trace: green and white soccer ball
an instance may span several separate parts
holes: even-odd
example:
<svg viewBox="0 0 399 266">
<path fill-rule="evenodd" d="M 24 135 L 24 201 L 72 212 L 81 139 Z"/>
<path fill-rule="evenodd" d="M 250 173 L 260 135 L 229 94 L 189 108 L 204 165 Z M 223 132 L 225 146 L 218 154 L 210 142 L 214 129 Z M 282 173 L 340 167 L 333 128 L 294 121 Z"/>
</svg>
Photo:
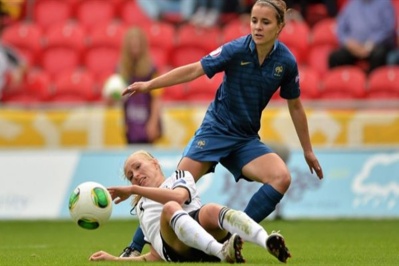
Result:
<svg viewBox="0 0 399 266">
<path fill-rule="evenodd" d="M 127 86 L 122 77 L 118 74 L 113 74 L 105 81 L 103 89 L 103 97 L 107 99 L 112 98 L 110 99 L 116 100 L 120 100 L 122 96 L 122 92 L 124 91 Z"/>
<path fill-rule="evenodd" d="M 69 200 L 69 208 L 70 216 L 79 227 L 90 230 L 96 229 L 104 225 L 109 219 L 111 215 L 112 211 L 112 204 L 113 204 L 111 196 L 107 189 L 102 185 L 98 183 L 94 182 L 84 182 L 77 186 L 71 194 Z"/>
</svg>

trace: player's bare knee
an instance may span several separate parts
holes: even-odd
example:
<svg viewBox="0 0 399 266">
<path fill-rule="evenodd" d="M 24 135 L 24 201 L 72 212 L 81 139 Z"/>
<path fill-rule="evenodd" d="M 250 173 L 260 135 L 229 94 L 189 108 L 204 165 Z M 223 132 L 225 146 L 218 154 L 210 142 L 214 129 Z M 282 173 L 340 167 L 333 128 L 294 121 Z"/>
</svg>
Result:
<svg viewBox="0 0 399 266">
<path fill-rule="evenodd" d="M 172 217 L 173 215 L 176 211 L 181 209 L 181 207 L 177 202 L 173 201 L 168 201 L 170 202 L 165 203 L 163 207 L 162 214 L 167 216 L 168 217 Z"/>
<path fill-rule="evenodd" d="M 289 172 L 288 171 L 280 171 L 274 175 L 274 176 L 269 184 L 275 188 L 275 189 L 281 193 L 285 193 L 288 189 L 290 185 L 291 181 L 291 177 Z"/>
</svg>

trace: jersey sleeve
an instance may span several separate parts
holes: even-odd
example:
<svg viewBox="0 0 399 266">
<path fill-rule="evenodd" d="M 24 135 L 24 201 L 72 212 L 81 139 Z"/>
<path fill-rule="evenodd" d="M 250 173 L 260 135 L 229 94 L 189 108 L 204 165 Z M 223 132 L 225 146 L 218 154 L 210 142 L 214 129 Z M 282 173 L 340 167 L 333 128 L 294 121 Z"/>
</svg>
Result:
<svg viewBox="0 0 399 266">
<path fill-rule="evenodd" d="M 201 59 L 201 64 L 205 73 L 209 79 L 210 78 L 211 78 L 217 73 L 224 71 L 228 63 L 231 59 L 233 54 L 232 51 L 230 43 L 228 43 L 221 46 L 209 54 L 205 56 Z"/>
<path fill-rule="evenodd" d="M 174 174 L 172 176 L 174 180 L 173 184 L 172 185 L 172 189 L 179 187 L 186 188 L 189 193 L 189 199 L 184 203 L 186 204 L 190 204 L 192 200 L 193 196 L 197 194 L 197 189 L 195 183 L 195 181 L 191 173 L 187 171 L 177 170 L 176 170 Z"/>
<path fill-rule="evenodd" d="M 299 75 L 298 68 L 296 62 L 293 62 L 290 69 L 289 70 L 286 74 L 283 82 L 281 85 L 280 96 L 285 99 L 294 99 L 299 97 L 300 96 Z"/>
</svg>

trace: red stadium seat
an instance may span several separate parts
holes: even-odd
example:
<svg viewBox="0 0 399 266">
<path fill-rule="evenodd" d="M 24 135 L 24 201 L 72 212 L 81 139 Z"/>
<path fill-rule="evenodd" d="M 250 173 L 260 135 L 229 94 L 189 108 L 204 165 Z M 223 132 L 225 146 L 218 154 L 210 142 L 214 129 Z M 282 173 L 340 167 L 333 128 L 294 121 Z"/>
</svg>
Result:
<svg viewBox="0 0 399 266">
<path fill-rule="evenodd" d="M 310 42 L 311 46 L 325 45 L 329 45 L 335 47 L 339 46 L 338 45 L 338 39 L 336 33 L 336 19 L 334 18 L 328 18 L 320 21 L 315 24 L 311 31 L 310 36 Z"/>
<path fill-rule="evenodd" d="M 218 48 L 221 44 L 221 32 L 218 27 L 206 28 L 196 27 L 190 24 L 183 24 L 177 32 L 177 45 L 201 47 L 208 53 Z"/>
<path fill-rule="evenodd" d="M 326 73 L 327 73 L 329 69 L 328 60 L 330 54 L 334 49 L 334 47 L 330 45 L 319 45 L 317 46 L 311 47 L 310 52 L 309 50 L 307 60 L 307 65 L 317 71 L 320 77 L 323 78 Z"/>
<path fill-rule="evenodd" d="M 111 2 L 102 0 L 85 0 L 80 2 L 77 7 L 77 12 L 76 16 L 79 23 L 84 27 L 89 30 L 95 27 L 97 27 L 101 24 L 105 24 L 109 23 L 114 20 L 115 16 L 115 10 L 113 5 Z"/>
<path fill-rule="evenodd" d="M 170 53 L 169 60 L 170 58 L 170 63 L 172 67 L 176 67 L 180 66 L 199 61 L 201 58 L 208 54 L 206 50 L 202 48 L 189 45 L 190 46 L 176 46 Z"/>
<path fill-rule="evenodd" d="M 50 80 L 48 75 L 44 72 L 36 69 L 28 72 L 22 84 L 16 87 L 12 87 L 7 89 L 3 91 L 2 100 L 4 103 L 21 104 L 25 105 L 41 103 L 46 102 L 49 98 L 51 94 L 50 87 Z"/>
<path fill-rule="evenodd" d="M 215 97 L 216 92 L 219 86 L 223 80 L 223 75 L 222 73 L 218 73 L 211 79 L 210 79 L 205 75 L 202 76 L 188 83 L 188 91 L 187 100 L 192 101 L 204 101 L 208 102 L 212 101 Z"/>
<path fill-rule="evenodd" d="M 399 0 L 392 0 L 392 1 L 394 8 L 397 19 L 398 18 L 399 18 Z M 398 21 L 397 22 L 399 23 L 399 21 Z M 398 19 L 397 20 L 399 20 L 399 19 Z"/>
<path fill-rule="evenodd" d="M 44 71 L 48 73 L 53 80 L 55 77 L 63 72 L 69 72 L 76 69 L 80 66 L 80 58 L 77 52 L 73 49 L 66 47 L 52 47 L 54 48 L 49 48 L 43 53 L 41 65 Z"/>
<path fill-rule="evenodd" d="M 320 79 L 319 75 L 316 70 L 313 69 L 309 67 L 300 67 L 299 70 L 300 80 L 299 78 L 301 93 L 301 99 L 316 99 L 318 98 L 320 93 L 319 89 L 320 85 Z"/>
<path fill-rule="evenodd" d="M 120 17 L 124 24 L 128 25 L 132 25 L 145 26 L 155 22 L 150 18 L 143 11 L 136 3 L 136 1 L 131 0 L 127 0 L 122 6 L 120 9 Z"/>
<path fill-rule="evenodd" d="M 372 99 L 390 99 L 394 98 L 395 99 L 399 99 L 399 66 L 383 66 L 376 69 L 369 74 L 368 79 L 368 83 L 367 98 Z"/>
<path fill-rule="evenodd" d="M 150 54 L 152 58 L 154 63 L 157 67 L 157 68 L 162 69 L 169 67 L 169 54 L 164 48 L 156 46 L 151 46 L 150 49 Z"/>
<path fill-rule="evenodd" d="M 82 59 L 81 57 L 86 45 L 85 41 L 86 33 L 77 23 L 67 23 L 60 25 L 56 25 L 50 28 L 49 29 L 45 39 L 45 43 L 41 63 L 42 68 L 50 75 L 52 79 L 57 75 L 65 71 L 70 72 L 76 69 L 81 65 Z"/>
<path fill-rule="evenodd" d="M 222 30 L 222 42 L 225 43 L 235 39 L 251 33 L 250 28 L 250 23 L 244 23 L 240 20 L 237 19 L 227 24 L 226 25 Z"/>
<path fill-rule="evenodd" d="M 72 72 L 65 72 L 57 77 L 54 82 L 54 91 L 50 99 L 51 102 L 64 102 L 72 103 L 89 102 L 95 100 L 95 83 L 93 78 L 90 73 L 82 71 L 74 71 Z"/>
<path fill-rule="evenodd" d="M 120 49 L 125 31 L 125 27 L 122 24 L 118 23 L 108 23 L 110 24 L 102 25 L 100 26 L 95 28 L 89 33 L 88 40 L 88 46 L 100 46 L 102 45 L 111 46 L 117 49 Z"/>
<path fill-rule="evenodd" d="M 72 7 L 69 3 L 65 1 L 53 0 L 35 0 L 34 3 L 33 14 L 33 18 L 34 22 L 40 26 L 45 32 L 49 27 L 54 25 L 66 23 L 72 16 Z"/>
<path fill-rule="evenodd" d="M 150 47 L 158 47 L 162 49 L 164 49 L 166 54 L 169 53 L 176 44 L 176 32 L 175 27 L 174 27 L 170 24 L 161 22 L 157 23 L 153 23 L 155 22 L 149 24 L 141 26 L 146 33 Z"/>
<path fill-rule="evenodd" d="M 304 63 L 306 60 L 307 50 L 309 45 L 310 27 L 304 22 L 292 21 L 288 22 L 282 31 L 279 36 L 279 40 L 289 47 L 288 48 L 292 49 L 296 51 L 296 58 L 299 63 Z"/>
<path fill-rule="evenodd" d="M 116 69 L 119 56 L 119 50 L 111 46 L 99 46 L 95 47 L 90 47 L 86 52 L 83 60 L 83 64 L 89 72 L 93 75 L 96 80 L 103 81 L 107 77 L 113 73 L 114 73 Z"/>
<path fill-rule="evenodd" d="M 84 28 L 83 28 L 77 23 L 70 22 L 67 23 L 55 25 L 49 28 L 45 37 L 44 38 L 44 49 L 55 47 L 64 47 L 73 49 L 79 54 L 83 52 L 86 46 L 86 38 L 87 34 Z"/>
<path fill-rule="evenodd" d="M 172 102 L 170 103 L 179 102 L 183 102 L 187 101 L 187 84 L 176 84 L 178 85 L 171 86 L 167 88 L 164 89 L 162 95 L 162 100 L 165 102 Z"/>
<path fill-rule="evenodd" d="M 41 29 L 38 25 L 31 23 L 24 22 L 20 22 L 9 26 L 4 29 L 1 38 L 2 42 L 11 46 L 21 53 L 24 58 L 26 59 L 28 64 L 33 65 L 37 64 L 40 57 L 41 52 L 42 48 L 43 34 Z"/>
<path fill-rule="evenodd" d="M 365 97 L 366 89 L 366 75 L 364 71 L 360 68 L 355 66 L 341 66 L 332 69 L 327 72 L 323 80 L 320 92 L 320 98 L 325 99 L 360 99 Z"/>
</svg>

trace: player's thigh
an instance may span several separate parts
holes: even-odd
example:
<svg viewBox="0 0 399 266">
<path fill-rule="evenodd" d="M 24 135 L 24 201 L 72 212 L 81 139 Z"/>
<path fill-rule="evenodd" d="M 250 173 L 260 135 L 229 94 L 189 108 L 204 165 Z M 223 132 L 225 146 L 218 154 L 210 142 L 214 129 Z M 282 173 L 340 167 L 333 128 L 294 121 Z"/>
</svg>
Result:
<svg viewBox="0 0 399 266">
<path fill-rule="evenodd" d="M 198 216 L 194 218 L 203 228 L 217 240 L 220 241 L 226 238 L 226 237 L 228 233 L 227 231 L 220 228 L 219 223 L 219 216 L 223 206 L 218 204 L 213 203 L 209 203 L 204 205 L 203 205 L 199 211 L 198 212 Z"/>
<path fill-rule="evenodd" d="M 273 185 L 281 185 L 285 187 L 290 181 L 290 175 L 288 169 L 286 165 L 280 157 L 275 153 L 267 153 L 256 158 L 252 160 L 248 163 L 242 168 L 242 174 L 247 178 L 251 180 L 263 183 L 267 183 Z"/>
<path fill-rule="evenodd" d="M 160 223 L 160 229 L 163 240 L 175 251 L 180 254 L 185 254 L 185 252 L 189 252 L 191 248 L 186 245 L 178 238 L 171 225 L 170 226 L 170 221 L 174 213 L 182 209 L 180 205 L 176 202 L 169 202 L 164 205 L 164 206 L 163 210 L 161 214 Z"/>
<path fill-rule="evenodd" d="M 179 163 L 177 167 L 178 169 L 188 171 L 193 175 L 195 181 L 196 181 L 204 175 L 208 173 L 213 166 L 215 164 L 211 162 L 203 162 L 197 161 L 187 157 L 183 157 Z"/>
</svg>

